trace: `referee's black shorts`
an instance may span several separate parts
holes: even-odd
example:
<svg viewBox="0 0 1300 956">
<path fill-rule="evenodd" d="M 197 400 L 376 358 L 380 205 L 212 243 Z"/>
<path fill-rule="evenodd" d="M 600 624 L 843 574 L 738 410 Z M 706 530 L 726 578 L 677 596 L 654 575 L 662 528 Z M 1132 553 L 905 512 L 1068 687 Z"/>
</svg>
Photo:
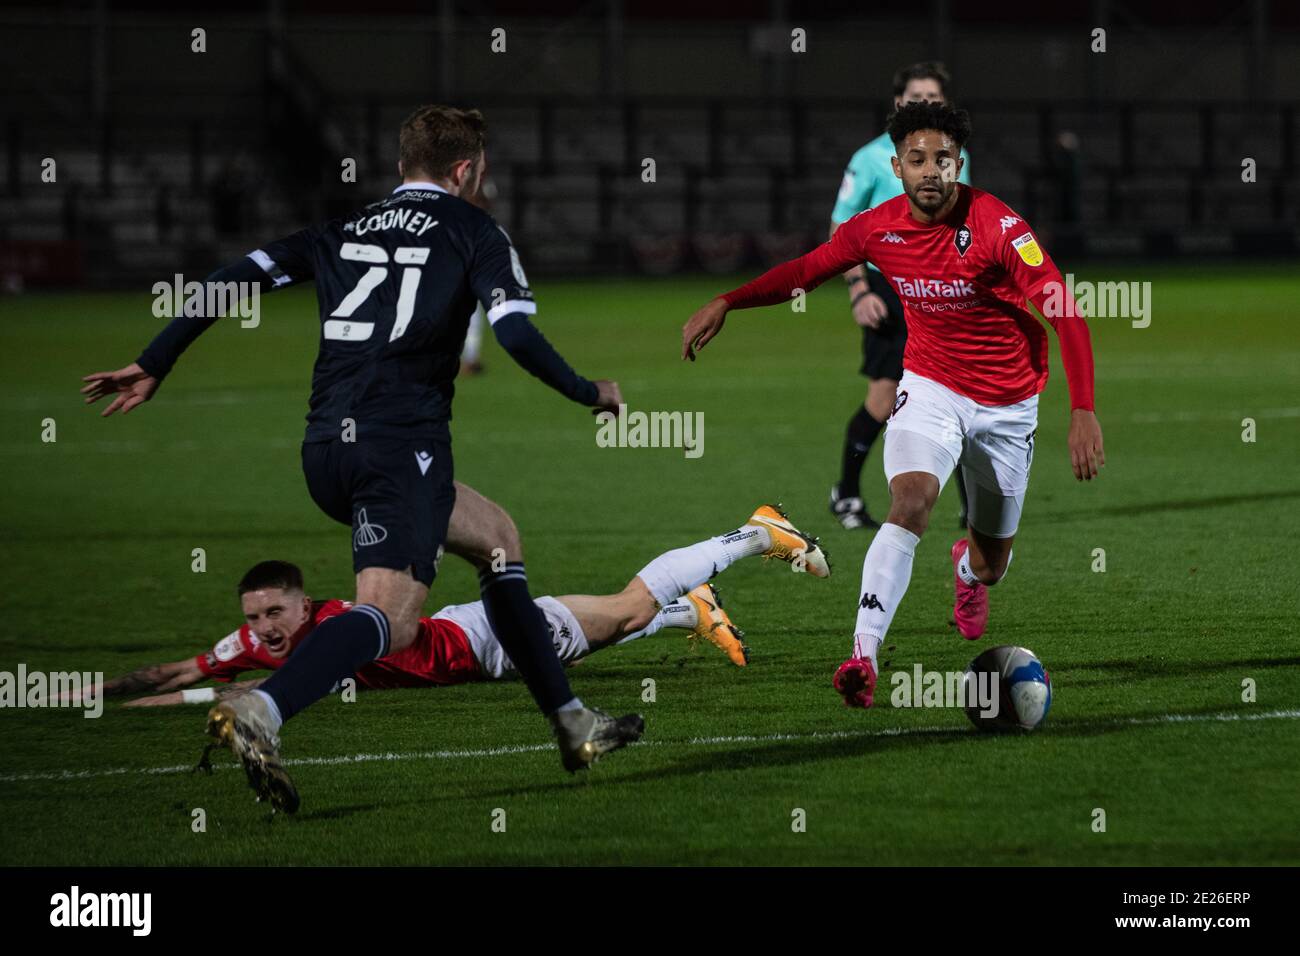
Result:
<svg viewBox="0 0 1300 956">
<path fill-rule="evenodd" d="M 903 372 L 903 357 L 907 336 L 907 332 L 902 303 L 894 290 L 877 269 L 866 268 L 868 289 L 882 298 L 887 306 L 888 312 L 879 329 L 863 328 L 863 362 L 860 370 L 862 374 L 872 379 L 900 380 Z"/>
<path fill-rule="evenodd" d="M 302 447 L 303 470 L 311 497 L 326 515 L 351 527 L 354 572 L 373 567 L 412 570 L 413 577 L 428 586 L 434 580 L 446 537 L 455 497 L 450 439 L 420 438 L 373 438 L 349 442 L 338 439 L 322 442 L 305 442 Z"/>
</svg>

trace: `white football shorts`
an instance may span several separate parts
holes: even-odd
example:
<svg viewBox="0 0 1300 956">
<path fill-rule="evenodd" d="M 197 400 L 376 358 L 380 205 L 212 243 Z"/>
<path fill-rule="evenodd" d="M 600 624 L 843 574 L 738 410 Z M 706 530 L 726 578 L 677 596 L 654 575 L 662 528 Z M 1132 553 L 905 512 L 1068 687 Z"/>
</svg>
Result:
<svg viewBox="0 0 1300 956">
<path fill-rule="evenodd" d="M 432 616 L 436 619 L 448 619 L 460 626 L 465 633 L 485 678 L 496 679 L 516 673 L 515 667 L 503 650 L 490 625 L 483 601 L 477 601 L 468 604 L 447 606 Z M 557 655 L 565 664 L 589 653 L 588 641 L 577 619 L 564 604 L 549 595 L 535 598 L 535 603 L 543 612 Z"/>
<path fill-rule="evenodd" d="M 960 465 L 967 490 L 969 522 L 976 530 L 990 537 L 1007 538 L 1016 534 L 1028 484 L 1037 422 L 1038 395 L 1008 406 L 985 406 L 934 381 L 905 370 L 898 387 L 894 409 L 888 421 L 884 442 L 884 467 L 887 481 L 904 472 L 919 471 L 935 475 L 942 490 L 954 468 Z"/>
</svg>

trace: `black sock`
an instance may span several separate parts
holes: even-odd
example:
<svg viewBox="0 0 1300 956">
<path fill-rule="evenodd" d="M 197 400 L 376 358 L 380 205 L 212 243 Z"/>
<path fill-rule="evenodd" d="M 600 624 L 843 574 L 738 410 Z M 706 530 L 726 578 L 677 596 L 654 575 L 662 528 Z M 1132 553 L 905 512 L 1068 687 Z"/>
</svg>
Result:
<svg viewBox="0 0 1300 956">
<path fill-rule="evenodd" d="M 309 638 L 301 643 L 282 667 L 275 671 L 259 688 L 273 698 L 284 722 L 330 692 L 341 680 L 354 676 L 358 668 L 387 654 L 390 644 L 388 619 L 382 611 L 371 605 L 357 605 L 349 611 L 326 620 L 314 628 Z"/>
<path fill-rule="evenodd" d="M 480 586 L 488 620 L 499 643 L 525 682 L 542 712 L 549 715 L 574 698 L 562 664 L 558 658 L 544 615 L 529 595 L 523 562 L 509 562 L 502 571 L 485 570 L 480 572 Z"/>
<path fill-rule="evenodd" d="M 864 406 L 860 406 L 847 428 L 842 461 L 842 471 L 839 487 L 840 498 L 860 497 L 860 474 L 871 447 L 883 426 L 883 422 L 878 421 L 868 413 Z"/>
</svg>

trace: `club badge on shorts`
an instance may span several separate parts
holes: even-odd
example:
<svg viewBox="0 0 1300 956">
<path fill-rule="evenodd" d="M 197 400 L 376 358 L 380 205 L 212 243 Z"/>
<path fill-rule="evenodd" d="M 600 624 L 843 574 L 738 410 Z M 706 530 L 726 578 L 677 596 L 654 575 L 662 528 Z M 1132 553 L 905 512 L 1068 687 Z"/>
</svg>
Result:
<svg viewBox="0 0 1300 956">
<path fill-rule="evenodd" d="M 371 523 L 368 520 L 365 508 L 361 508 L 354 520 L 355 527 L 354 536 L 354 551 L 362 547 L 378 544 L 387 538 L 388 532 L 382 525 Z"/>
</svg>

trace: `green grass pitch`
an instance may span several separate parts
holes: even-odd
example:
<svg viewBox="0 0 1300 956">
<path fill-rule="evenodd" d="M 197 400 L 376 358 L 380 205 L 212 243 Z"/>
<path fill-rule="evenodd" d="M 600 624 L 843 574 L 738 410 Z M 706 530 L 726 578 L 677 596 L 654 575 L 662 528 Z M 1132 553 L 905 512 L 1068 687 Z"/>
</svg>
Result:
<svg viewBox="0 0 1300 956">
<path fill-rule="evenodd" d="M 695 366 L 678 360 L 681 323 L 728 279 L 539 283 L 540 327 L 584 374 L 617 378 L 632 409 L 704 411 L 705 454 L 693 461 L 674 449 L 598 449 L 594 419 L 527 376 L 489 343 L 487 375 L 460 383 L 454 428 L 457 476 L 507 506 L 522 529 L 534 594 L 616 591 L 655 553 L 734 528 L 759 503 L 778 500 L 829 548 L 836 574 L 826 582 L 749 560 L 716 582 L 754 651 L 746 670 L 669 632 L 596 655 L 571 672 L 576 691 L 595 706 L 646 714 L 646 740 L 575 779 L 563 773 L 522 685 L 508 682 L 324 700 L 287 726 L 283 744 L 305 802 L 297 817 L 268 819 L 227 755 L 211 777 L 180 771 L 200 754 L 203 708 L 129 711 L 111 701 L 98 721 L 73 710 L 0 710 L 0 864 L 1068 864 L 1300 864 L 1300 665 L 1295 548 L 1300 536 L 1300 340 L 1292 275 L 1263 268 L 1126 272 L 1153 285 L 1152 325 L 1092 320 L 1108 464 L 1099 483 L 1075 484 L 1066 451 L 1067 395 L 1053 336 L 1053 378 L 1041 402 L 1037 455 L 1013 567 L 993 593 L 990 632 L 972 647 L 948 626 L 955 496 L 946 488 L 891 633 L 893 668 L 963 669 L 981 645 L 1028 645 L 1050 668 L 1056 697 L 1048 725 L 1030 736 L 991 737 L 975 733 L 960 710 L 890 708 L 886 683 L 872 712 L 846 710 L 829 682 L 847 651 L 867 533 L 840 531 L 824 509 L 846 421 L 863 392 L 856 335 L 837 285 L 812 295 L 805 315 L 778 308 L 736 314 Z M 79 375 L 128 363 L 158 327 L 147 295 L 34 294 L 0 300 L 0 374 L 4 609 L 0 669 L 120 671 L 199 652 L 239 623 L 234 581 L 254 561 L 279 556 L 302 564 L 314 596 L 352 596 L 348 533 L 315 511 L 300 476 L 298 448 L 318 327 L 311 290 L 266 298 L 260 328 L 222 324 L 193 347 L 151 405 L 105 422 L 78 402 Z M 448 559 L 428 608 L 477 597 L 470 568 Z M 878 447 L 866 466 L 864 490 L 878 515 L 887 500 Z M 193 548 L 206 549 L 206 573 L 191 571 Z M 205 809 L 207 832 L 192 832 L 193 809 Z M 45 418 L 55 420 L 57 442 L 40 440 Z M 1093 832 L 1094 809 L 1106 811 L 1106 832 Z M 1255 442 L 1242 441 L 1244 418 L 1255 420 Z M 655 702 L 641 701 L 646 678 L 655 679 Z"/>
</svg>

